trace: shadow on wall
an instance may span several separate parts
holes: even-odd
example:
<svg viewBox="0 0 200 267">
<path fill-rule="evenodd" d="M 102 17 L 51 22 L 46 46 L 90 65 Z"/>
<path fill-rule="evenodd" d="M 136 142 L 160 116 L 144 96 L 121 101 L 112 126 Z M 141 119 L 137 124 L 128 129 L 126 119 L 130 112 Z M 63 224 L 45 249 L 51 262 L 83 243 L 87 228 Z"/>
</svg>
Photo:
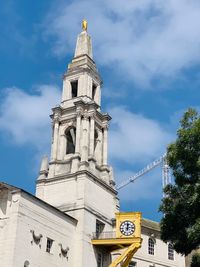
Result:
<svg viewBox="0 0 200 267">
<path fill-rule="evenodd" d="M 24 267 L 29 267 L 30 265 L 29 261 L 26 260 L 24 263 Z"/>
</svg>

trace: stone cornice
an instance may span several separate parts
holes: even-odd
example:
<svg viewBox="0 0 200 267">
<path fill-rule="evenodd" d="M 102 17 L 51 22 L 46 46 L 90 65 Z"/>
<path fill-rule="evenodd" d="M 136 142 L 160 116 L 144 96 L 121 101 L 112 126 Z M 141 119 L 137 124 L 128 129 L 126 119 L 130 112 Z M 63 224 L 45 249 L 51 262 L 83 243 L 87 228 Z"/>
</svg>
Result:
<svg viewBox="0 0 200 267">
<path fill-rule="evenodd" d="M 47 207 L 48 207 L 56 212 L 61 216 L 65 217 L 72 221 L 72 222 L 76 224 L 78 221 L 76 219 L 69 215 L 64 213 L 55 207 L 46 202 L 32 194 L 28 192 L 23 189 L 7 184 L 3 182 L 0 182 L 0 189 L 5 189 L 9 190 L 12 195 L 17 194 L 23 194 L 31 198 L 37 202 L 38 202 Z"/>
<path fill-rule="evenodd" d="M 96 78 L 97 83 L 101 85 L 103 84 L 102 80 L 97 70 L 95 63 L 87 54 L 83 55 L 73 58 L 71 63 L 68 65 L 68 69 L 66 73 L 64 73 L 63 78 L 64 80 L 67 76 L 68 77 L 79 74 L 85 72 L 91 75 L 95 80 Z"/>
<path fill-rule="evenodd" d="M 85 95 L 86 96 L 81 96 L 77 98 L 78 99 L 74 101 L 74 106 L 75 104 L 76 108 L 80 108 L 78 107 L 82 108 L 85 107 L 83 108 L 87 107 L 88 111 L 92 108 L 94 110 L 98 109 L 99 107 L 99 105 L 95 102 L 93 101 L 95 100 L 91 100 L 93 99 L 89 97 Z M 85 100 L 80 97 L 86 97 L 90 100 L 89 102 L 83 101 Z"/>
<path fill-rule="evenodd" d="M 72 59 L 72 63 L 74 60 L 80 60 L 78 59 L 82 58 L 86 56 L 87 57 L 90 62 L 91 60 L 91 64 L 92 62 L 95 66 L 95 61 L 90 57 L 86 54 L 82 54 L 84 55 L 77 56 Z"/>
<path fill-rule="evenodd" d="M 68 78 L 68 80 L 71 76 L 75 76 L 85 73 L 89 74 L 97 83 L 98 84 L 102 86 L 103 83 L 99 74 L 97 71 L 98 70 L 91 69 L 87 67 L 88 68 L 82 67 L 76 66 L 78 67 L 74 67 L 74 68 L 63 75 L 63 79 Z"/>
<path fill-rule="evenodd" d="M 98 112 L 99 105 L 90 98 L 91 97 L 85 96 L 84 95 L 76 98 L 73 103 L 75 105 L 69 107 L 57 106 L 53 108 L 52 107 L 53 114 L 52 114 L 49 116 L 53 119 L 56 114 L 58 116 L 56 117 L 62 120 L 61 117 L 65 115 L 65 114 L 70 116 L 70 118 L 76 115 L 77 111 L 75 111 L 79 109 L 83 110 L 86 109 L 90 117 L 90 112 L 92 117 L 92 115 L 95 115 L 98 120 L 99 118 L 99 123 L 101 122 L 106 123 L 112 119 L 110 115 L 107 113 L 103 113 L 99 111 Z M 90 101 L 85 101 L 84 98 L 88 100 Z"/>
<path fill-rule="evenodd" d="M 90 206 L 86 204 L 82 205 L 76 205 L 76 207 L 73 206 L 75 205 L 69 206 L 61 206 L 56 208 L 60 209 L 63 212 L 68 212 L 84 209 L 91 213 L 97 217 L 101 220 L 105 222 L 106 222 L 112 226 L 113 224 L 113 219 L 109 219 L 109 218 L 103 215 L 94 209 Z"/>
<path fill-rule="evenodd" d="M 71 179 L 73 178 L 77 179 L 81 178 L 82 175 L 86 175 L 89 179 L 94 181 L 98 183 L 100 185 L 105 188 L 109 191 L 116 195 L 118 194 L 117 190 L 116 190 L 113 188 L 108 184 L 101 179 L 97 177 L 93 174 L 90 172 L 86 170 L 80 170 L 82 171 L 78 171 L 75 173 L 71 173 L 63 175 L 58 175 L 54 177 L 50 178 L 43 179 L 36 181 L 36 184 L 45 183 L 50 183 L 56 181 L 67 179 Z"/>
</svg>

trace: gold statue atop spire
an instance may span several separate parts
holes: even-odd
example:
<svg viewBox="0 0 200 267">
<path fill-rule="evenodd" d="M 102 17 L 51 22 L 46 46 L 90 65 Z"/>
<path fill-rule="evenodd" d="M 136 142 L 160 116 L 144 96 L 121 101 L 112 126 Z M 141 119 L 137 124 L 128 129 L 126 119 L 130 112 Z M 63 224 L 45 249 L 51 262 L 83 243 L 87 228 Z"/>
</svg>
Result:
<svg viewBox="0 0 200 267">
<path fill-rule="evenodd" d="M 87 24 L 88 24 L 86 19 L 83 19 L 82 22 L 82 29 L 83 31 L 87 31 Z"/>
</svg>

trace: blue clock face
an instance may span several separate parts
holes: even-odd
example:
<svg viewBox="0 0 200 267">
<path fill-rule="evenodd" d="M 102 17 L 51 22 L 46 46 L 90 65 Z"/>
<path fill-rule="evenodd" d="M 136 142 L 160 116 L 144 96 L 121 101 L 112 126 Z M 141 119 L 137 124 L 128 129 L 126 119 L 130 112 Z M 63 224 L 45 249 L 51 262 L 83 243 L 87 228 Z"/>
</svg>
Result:
<svg viewBox="0 0 200 267">
<path fill-rule="evenodd" d="M 127 221 L 122 222 L 120 226 L 120 231 L 123 235 L 128 236 L 132 235 L 134 233 L 135 229 L 135 224 L 132 222 L 127 220 Z"/>
</svg>

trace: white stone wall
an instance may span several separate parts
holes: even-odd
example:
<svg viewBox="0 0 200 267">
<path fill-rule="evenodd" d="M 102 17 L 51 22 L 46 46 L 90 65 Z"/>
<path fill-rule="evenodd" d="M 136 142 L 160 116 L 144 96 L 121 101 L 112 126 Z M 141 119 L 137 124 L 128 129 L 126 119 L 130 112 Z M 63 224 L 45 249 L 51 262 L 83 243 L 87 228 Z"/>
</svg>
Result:
<svg viewBox="0 0 200 267">
<path fill-rule="evenodd" d="M 86 181 L 85 179 L 85 204 L 101 214 L 106 217 L 110 220 L 115 218 L 115 213 L 119 211 L 118 210 L 116 206 L 116 195 L 109 190 L 107 189 L 106 191 L 105 187 L 97 182 L 96 183 L 92 180 L 87 179 Z"/>
<path fill-rule="evenodd" d="M 96 254 L 97 256 L 97 251 L 101 251 L 100 249 L 96 250 L 94 246 L 91 243 L 92 235 L 96 230 L 96 221 L 97 219 L 101 221 L 101 222 L 106 224 L 104 230 L 107 231 L 112 231 L 112 228 L 111 224 L 109 224 L 101 217 L 92 213 L 92 211 L 84 209 L 82 209 L 77 212 L 74 211 L 73 214 L 75 214 L 78 219 L 77 232 L 75 246 L 78 253 L 78 257 L 75 257 L 74 267 L 96 267 L 97 265 L 97 261 Z M 108 254 L 104 251 L 102 251 L 105 259 L 109 259 L 109 254 Z M 109 263 L 105 261 L 103 266 L 101 267 L 108 267 Z"/>
<path fill-rule="evenodd" d="M 25 193 L 18 192 L 13 194 L 11 205 L 7 213 L 7 224 L 0 230 L 1 240 L 0 246 L 4 248 L 0 252 L 0 267 L 23 267 L 26 260 L 30 263 L 30 267 L 42 267 L 57 266 L 61 267 L 74 266 L 75 253 L 74 244 L 76 226 L 76 222 L 54 210 L 54 209 L 32 197 Z M 53 240 L 52 249 L 50 253 L 46 252 L 46 247 L 47 237 Z M 60 243 L 64 249 L 69 246 L 69 251 L 66 258 L 61 254 L 61 248 Z M 31 231 L 34 231 L 36 236 L 43 235 L 38 244 L 33 240 L 33 235 Z"/>
<path fill-rule="evenodd" d="M 87 173 L 83 172 L 82 174 L 77 174 L 74 178 L 66 177 L 66 179 L 58 180 L 46 184 L 44 188 L 44 193 L 45 201 L 59 208 L 78 220 L 78 223 L 76 229 L 76 234 L 74 242 L 78 256 L 74 258 L 74 266 L 78 267 L 89 266 L 93 267 L 97 266 L 96 257 L 96 251 L 91 242 L 92 235 L 96 230 L 96 220 L 99 220 L 105 224 L 104 231 L 112 231 L 111 219 L 115 218 L 115 214 L 118 210 L 118 201 L 115 193 L 111 191 L 111 188 L 99 181 L 94 179 L 94 177 L 90 177 Z M 108 267 L 108 261 L 109 257 L 103 250 L 104 258 L 104 267 Z"/>
<path fill-rule="evenodd" d="M 115 212 L 117 212 L 116 203 L 116 197 L 115 193 L 113 193 L 103 185 L 93 179 L 88 177 L 87 173 L 79 174 L 75 177 L 69 177 L 65 179 L 60 180 L 56 180 L 53 182 L 46 184 L 44 188 L 44 197 L 45 201 L 63 210 L 63 211 L 67 210 L 71 210 L 85 206 L 89 206 L 93 209 L 109 219 L 115 218 Z"/>
<path fill-rule="evenodd" d="M 43 199 L 48 203 L 56 207 L 69 206 L 67 205 L 73 206 L 76 202 L 77 198 L 81 192 L 80 193 L 79 186 L 80 182 L 76 182 L 74 181 L 74 177 L 62 180 L 56 180 L 53 182 L 46 184 L 44 188 L 44 195 Z"/>
<path fill-rule="evenodd" d="M 0 194 L 1 199 L 3 197 L 1 205 L 0 224 L 0 259 L 1 267 L 14 267 L 13 262 L 15 248 L 16 234 L 17 228 L 18 212 L 18 208 L 19 206 L 17 202 L 18 202 L 18 196 L 12 197 L 9 191 L 5 187 L 2 191 L 2 187 L 1 189 Z"/>
<path fill-rule="evenodd" d="M 147 228 L 147 227 L 142 226 L 142 232 L 141 236 L 143 240 L 141 248 L 136 252 L 132 260 L 132 266 L 130 263 L 130 266 L 139 267 L 185 267 L 185 257 L 179 254 L 174 251 L 174 260 L 172 260 L 168 259 L 168 244 L 164 243 L 160 238 L 160 231 L 158 230 L 153 229 L 151 226 Z M 149 237 L 153 239 L 155 243 L 154 250 L 154 255 L 149 254 L 148 247 L 148 243 Z M 123 250 L 117 250 L 119 251 L 114 251 L 112 254 L 112 258 L 114 259 L 119 256 L 125 251 Z M 158 223 L 151 221 L 153 224 L 158 226 Z M 137 265 L 133 265 L 134 262 Z M 143 226 L 143 221 L 142 224 Z"/>
<path fill-rule="evenodd" d="M 87 174 L 77 175 L 77 179 L 67 179 L 62 181 L 58 181 L 50 184 L 46 184 L 48 194 L 46 196 L 46 201 L 55 205 L 78 220 L 76 231 L 75 246 L 79 256 L 74 258 L 76 267 L 90 266 L 93 267 L 97 266 L 95 249 L 91 243 L 92 234 L 96 231 L 96 220 L 100 220 L 105 226 L 104 231 L 112 231 L 111 219 L 115 218 L 115 214 L 118 210 L 115 194 L 93 179 L 88 177 Z M 105 267 L 108 267 L 108 262 L 105 261 Z M 104 253 L 104 258 L 108 258 L 108 255 Z"/>
<path fill-rule="evenodd" d="M 181 256 L 181 255 L 174 252 L 174 260 L 169 260 L 168 257 L 168 245 L 165 243 L 159 238 L 155 238 L 155 251 L 154 255 L 152 255 L 148 254 L 148 240 L 150 236 L 145 234 L 142 234 L 142 240 L 143 238 L 142 246 L 136 253 L 134 256 L 133 261 L 137 262 L 137 267 L 147 267 L 151 266 L 160 267 L 184 267 L 185 265 L 185 257 Z"/>
</svg>

